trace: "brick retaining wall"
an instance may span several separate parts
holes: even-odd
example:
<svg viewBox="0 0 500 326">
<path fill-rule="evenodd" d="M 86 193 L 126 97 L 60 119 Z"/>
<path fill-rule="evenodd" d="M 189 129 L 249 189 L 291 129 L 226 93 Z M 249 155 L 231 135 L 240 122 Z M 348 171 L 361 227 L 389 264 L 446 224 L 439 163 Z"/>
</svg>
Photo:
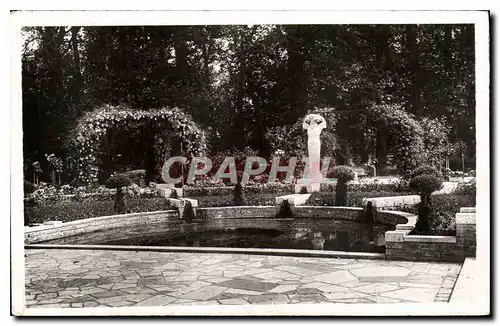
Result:
<svg viewBox="0 0 500 326">
<path fill-rule="evenodd" d="M 438 236 L 416 235 L 408 235 L 412 230 L 398 229 L 397 227 L 395 231 L 387 231 L 385 235 L 386 251 L 386 257 L 392 259 L 420 260 L 437 261 L 461 261 L 466 257 L 471 257 L 475 256 L 476 248 L 476 226 L 475 213 L 456 213 L 456 236 Z"/>
</svg>

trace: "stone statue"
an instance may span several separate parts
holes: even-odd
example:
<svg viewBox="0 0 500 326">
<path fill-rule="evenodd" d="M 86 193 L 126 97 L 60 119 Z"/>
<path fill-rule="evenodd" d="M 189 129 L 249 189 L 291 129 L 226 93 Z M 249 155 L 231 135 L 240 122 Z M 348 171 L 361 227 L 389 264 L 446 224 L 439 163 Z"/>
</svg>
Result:
<svg viewBox="0 0 500 326">
<path fill-rule="evenodd" d="M 321 151 L 321 143 L 320 136 L 321 132 L 326 126 L 326 122 L 324 118 L 317 114 L 309 114 L 304 119 L 302 128 L 307 130 L 308 138 L 308 154 L 310 171 L 309 172 L 309 176 L 304 176 L 304 178 L 298 180 L 298 186 L 299 192 L 303 185 L 306 185 L 308 191 L 311 192 L 319 191 L 321 182 L 323 178 L 320 169 L 321 159 L 320 155 Z"/>
</svg>

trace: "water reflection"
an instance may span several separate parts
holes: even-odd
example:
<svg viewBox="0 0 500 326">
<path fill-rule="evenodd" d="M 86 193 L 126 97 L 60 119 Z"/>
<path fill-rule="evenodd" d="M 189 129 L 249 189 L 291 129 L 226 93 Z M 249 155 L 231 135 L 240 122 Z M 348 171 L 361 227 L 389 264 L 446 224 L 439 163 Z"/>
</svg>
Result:
<svg viewBox="0 0 500 326">
<path fill-rule="evenodd" d="M 322 219 L 267 219 L 263 218 L 245 219 L 234 218 L 214 220 L 207 223 L 194 223 L 188 224 L 181 221 L 116 229 L 106 230 L 51 241 L 47 243 L 72 244 L 88 244 L 162 246 L 222 247 L 299 249 L 371 252 L 384 252 L 384 232 L 394 227 L 387 225 L 373 225 L 340 220 Z"/>
</svg>

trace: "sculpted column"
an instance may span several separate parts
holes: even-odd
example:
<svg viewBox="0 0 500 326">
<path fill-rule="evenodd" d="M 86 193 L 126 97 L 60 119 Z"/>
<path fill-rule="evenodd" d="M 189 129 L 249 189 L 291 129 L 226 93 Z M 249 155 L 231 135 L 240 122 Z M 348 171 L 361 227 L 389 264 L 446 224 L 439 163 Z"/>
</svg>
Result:
<svg viewBox="0 0 500 326">
<path fill-rule="evenodd" d="M 324 118 L 317 114 L 309 114 L 304 118 L 303 129 L 307 129 L 308 139 L 308 155 L 309 161 L 307 165 L 309 168 L 309 173 L 307 176 L 307 167 L 303 178 L 298 180 L 295 189 L 295 193 L 299 192 L 302 187 L 306 186 L 308 192 L 316 192 L 320 190 L 320 184 L 322 183 L 323 179 L 320 169 L 321 159 L 320 155 L 321 151 L 321 143 L 320 136 L 321 132 L 326 126 L 326 122 Z"/>
</svg>

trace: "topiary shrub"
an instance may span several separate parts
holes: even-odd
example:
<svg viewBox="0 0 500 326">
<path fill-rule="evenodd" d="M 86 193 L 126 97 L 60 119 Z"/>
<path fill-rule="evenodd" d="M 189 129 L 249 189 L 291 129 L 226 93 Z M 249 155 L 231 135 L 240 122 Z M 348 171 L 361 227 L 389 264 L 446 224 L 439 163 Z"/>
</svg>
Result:
<svg viewBox="0 0 500 326">
<path fill-rule="evenodd" d="M 123 174 L 128 177 L 131 181 L 132 182 L 138 185 L 144 185 L 145 181 L 146 171 L 145 169 L 137 169 L 139 170 L 135 170 L 124 172 Z"/>
<path fill-rule="evenodd" d="M 293 217 L 293 213 L 292 211 L 288 200 L 283 200 L 281 204 L 278 212 L 276 213 L 275 218 L 291 218 Z"/>
<path fill-rule="evenodd" d="M 192 206 L 191 202 L 186 200 L 182 215 L 182 219 L 189 223 L 190 223 L 194 220 L 195 216 L 194 210 Z"/>
<path fill-rule="evenodd" d="M 335 166 L 332 170 L 333 179 L 334 178 L 338 179 L 337 180 L 335 195 L 335 206 L 346 206 L 347 200 L 347 182 L 353 180 L 355 177 L 355 173 L 351 167 L 345 166 L 339 165 L 341 166 Z"/>
<path fill-rule="evenodd" d="M 234 188 L 233 201 L 234 206 L 243 206 L 245 201 L 244 202 L 243 193 L 243 188 L 241 184 L 241 183 L 238 182 L 235 186 Z"/>
<path fill-rule="evenodd" d="M 178 199 L 177 191 L 173 190 L 172 190 L 170 194 L 169 198 L 174 199 Z"/>
<path fill-rule="evenodd" d="M 127 208 L 124 196 L 123 188 L 131 185 L 131 181 L 126 175 L 122 174 L 115 174 L 109 178 L 106 182 L 105 186 L 108 188 L 114 188 L 117 190 L 116 192 L 114 209 L 116 214 L 123 214 L 127 212 Z"/>
<path fill-rule="evenodd" d="M 422 232 L 429 232 L 429 217 L 431 214 L 432 208 L 431 199 L 431 195 L 433 192 L 441 189 L 444 181 L 442 177 L 438 175 L 428 174 L 421 174 L 417 175 L 411 179 L 409 184 L 410 188 L 419 193 L 421 198 L 421 202 L 419 205 L 419 219 L 416 226 L 417 231 Z"/>
<path fill-rule="evenodd" d="M 409 175 L 410 179 L 414 178 L 421 175 L 432 175 L 438 177 L 443 177 L 442 173 L 435 167 L 430 165 L 422 165 L 413 170 Z"/>
</svg>

